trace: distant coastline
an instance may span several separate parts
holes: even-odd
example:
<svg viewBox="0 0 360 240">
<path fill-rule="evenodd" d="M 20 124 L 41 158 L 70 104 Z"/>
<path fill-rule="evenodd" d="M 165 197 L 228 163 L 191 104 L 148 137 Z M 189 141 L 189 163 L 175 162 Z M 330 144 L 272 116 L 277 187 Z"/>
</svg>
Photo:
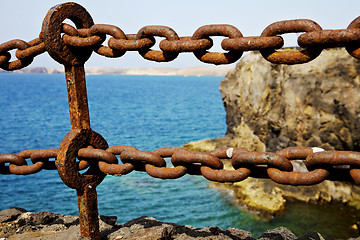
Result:
<svg viewBox="0 0 360 240">
<path fill-rule="evenodd" d="M 104 67 L 86 67 L 86 75 L 99 75 L 103 74 L 120 75 L 144 75 L 167 76 L 224 76 L 235 66 L 215 66 L 213 67 L 199 67 L 177 68 L 126 68 Z M 16 73 L 24 73 L 47 74 L 55 74 L 64 73 L 64 69 L 62 68 L 33 67 L 28 67 L 23 69 L 14 71 Z M 9 73 L 8 71 L 0 70 L 0 73 Z"/>
</svg>

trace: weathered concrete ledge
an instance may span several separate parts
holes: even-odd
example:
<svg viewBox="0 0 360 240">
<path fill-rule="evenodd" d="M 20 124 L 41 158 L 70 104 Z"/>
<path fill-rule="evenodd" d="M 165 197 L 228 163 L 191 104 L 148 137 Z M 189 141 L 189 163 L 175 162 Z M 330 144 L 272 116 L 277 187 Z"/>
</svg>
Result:
<svg viewBox="0 0 360 240">
<path fill-rule="evenodd" d="M 188 240 L 195 239 L 208 240 L 254 240 L 250 232 L 229 227 L 226 231 L 215 226 L 200 229 L 190 226 L 184 226 L 171 223 L 162 222 L 150 217 L 141 217 L 130 221 L 122 225 L 116 222 L 117 217 L 111 216 L 99 216 L 100 224 L 101 239 L 108 240 Z M 20 208 L 13 208 L 0 211 L 0 239 L 13 240 L 26 240 L 30 239 L 43 240 L 55 240 L 72 239 L 70 240 L 82 239 L 80 235 L 79 222 L 78 217 L 52 213 L 50 212 L 43 212 L 33 213 Z M 311 231 L 302 236 L 298 237 L 286 228 L 282 227 L 267 231 L 260 236 L 260 240 L 273 240 L 313 239 L 320 240 L 324 238 L 318 233 Z"/>
</svg>

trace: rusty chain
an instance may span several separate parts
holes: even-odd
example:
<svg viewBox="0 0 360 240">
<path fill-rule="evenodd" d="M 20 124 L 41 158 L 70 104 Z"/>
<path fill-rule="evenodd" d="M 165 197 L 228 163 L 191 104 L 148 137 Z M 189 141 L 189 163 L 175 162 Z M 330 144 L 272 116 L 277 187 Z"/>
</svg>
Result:
<svg viewBox="0 0 360 240">
<path fill-rule="evenodd" d="M 217 65 L 234 63 L 241 57 L 244 51 L 260 51 L 263 57 L 272 63 L 289 64 L 297 64 L 309 62 L 319 56 L 322 50 L 326 48 L 345 47 L 349 54 L 360 60 L 360 16 L 350 23 L 347 29 L 333 30 L 323 30 L 316 22 L 306 19 L 291 20 L 275 22 L 266 27 L 260 36 L 248 37 L 243 37 L 242 33 L 235 27 L 231 25 L 205 25 L 197 29 L 192 36 L 180 37 L 172 28 L 165 26 L 146 26 L 142 28 L 135 34 L 126 34 L 118 27 L 112 25 L 98 24 L 93 25 L 89 28 L 78 29 L 68 24 L 62 24 L 62 41 L 71 48 L 90 48 L 100 55 L 111 58 L 121 57 L 128 51 L 137 51 L 145 59 L 160 62 L 168 62 L 174 60 L 180 53 L 192 52 L 200 61 Z M 29 42 L 21 40 L 11 40 L 0 45 L 0 68 L 9 71 L 23 68 L 29 65 L 36 56 L 46 52 L 42 32 L 39 37 Z M 283 47 L 284 41 L 281 35 L 287 33 L 303 33 L 298 38 L 298 45 L 304 49 L 300 51 L 296 50 L 281 51 L 275 50 Z M 213 45 L 212 35 L 224 37 L 221 43 L 222 49 L 228 52 L 208 52 Z M 156 42 L 155 37 L 165 37 L 159 44 L 160 50 L 151 50 Z M 11 55 L 10 51 L 16 49 L 16 56 L 17 60 L 10 62 Z M 108 35 L 107 46 L 102 45 Z"/>
<path fill-rule="evenodd" d="M 325 151 L 321 149 L 309 147 L 297 147 L 287 148 L 277 152 L 254 152 L 241 148 L 220 148 L 208 153 L 190 151 L 180 147 L 163 147 L 152 152 L 139 150 L 131 146 L 118 145 L 110 147 L 102 136 L 91 129 L 87 97 L 84 63 L 89 59 L 93 51 L 103 56 L 111 58 L 121 57 L 128 51 L 137 51 L 144 59 L 160 62 L 168 62 L 176 59 L 180 53 L 189 52 L 194 54 L 200 61 L 217 65 L 233 63 L 240 59 L 244 51 L 259 51 L 266 60 L 279 64 L 299 64 L 308 62 L 318 57 L 324 48 L 345 47 L 351 56 L 360 59 L 360 16 L 351 22 L 347 29 L 333 30 L 323 30 L 315 21 L 303 19 L 275 22 L 266 27 L 260 36 L 246 37 L 235 27 L 230 25 L 205 25 L 197 29 L 192 36 L 180 37 L 172 28 L 165 26 L 145 26 L 135 34 L 126 34 L 118 27 L 112 25 L 94 24 L 92 17 L 81 5 L 74 3 L 66 3 L 52 7 L 44 19 L 40 36 L 29 42 L 17 39 L 0 44 L 0 68 L 9 71 L 20 69 L 30 65 L 35 57 L 46 52 L 55 60 L 64 66 L 68 95 L 71 130 L 61 142 L 59 149 L 32 149 L 23 151 L 17 154 L 0 154 L 0 174 L 11 174 L 22 175 L 33 174 L 43 170 L 57 170 L 61 179 L 68 187 L 76 189 L 78 202 L 80 228 L 81 236 L 100 240 L 96 187 L 102 182 L 106 175 L 124 175 L 134 171 L 143 171 L 155 178 L 168 179 L 180 178 L 186 174 L 203 176 L 208 180 L 220 182 L 239 182 L 249 177 L 268 178 L 280 184 L 297 185 L 312 185 L 327 180 L 350 181 L 360 185 L 360 152 L 344 151 Z M 302 49 L 283 49 L 284 41 L 281 35 L 287 33 L 302 33 L 298 38 L 298 44 Z M 213 45 L 212 36 L 224 37 L 220 45 L 225 52 L 210 52 Z M 293 170 L 292 160 L 302 160 L 306 167 L 305 171 L 299 172 Z M 160 51 L 152 49 L 156 42 L 155 37 L 166 38 L 159 42 Z M 230 159 L 233 170 L 225 169 L 223 159 Z M 71 19 L 76 27 L 63 23 L 65 19 Z M 15 50 L 16 61 L 11 61 L 11 50 Z M 169 158 L 173 167 L 168 167 L 165 158 Z"/>
<path fill-rule="evenodd" d="M 269 152 L 253 152 L 243 148 L 219 148 L 209 153 L 199 152 L 193 152 L 180 147 L 164 147 L 151 152 L 138 150 L 134 147 L 123 145 L 115 145 L 104 150 L 91 147 L 81 148 L 77 154 L 77 169 L 81 171 L 89 167 L 89 163 L 96 163 L 101 171 L 105 174 L 118 176 L 125 175 L 133 171 L 143 171 L 155 178 L 168 179 L 180 178 L 186 174 L 203 176 L 209 180 L 219 182 L 240 182 L 248 177 L 263 178 L 269 178 L 275 182 L 288 185 L 310 185 L 317 184 L 325 180 L 354 181 L 356 185 L 360 183 L 360 153 L 351 151 L 325 151 L 321 149 L 310 147 L 292 147 L 283 149 L 275 153 Z M 23 151 L 17 154 L 0 154 L 0 173 L 22 175 L 33 174 L 43 170 L 56 170 L 55 161 L 49 161 L 50 158 L 56 159 L 59 151 L 58 149 L 34 149 Z M 303 160 L 308 171 L 302 172 L 293 171 L 292 160 Z M 230 159 L 233 170 L 225 170 L 222 159 Z M 164 158 L 171 158 L 172 167 L 168 167 Z M 26 159 L 30 159 L 32 164 L 28 165 Z M 120 164 L 116 156 L 119 156 Z"/>
</svg>

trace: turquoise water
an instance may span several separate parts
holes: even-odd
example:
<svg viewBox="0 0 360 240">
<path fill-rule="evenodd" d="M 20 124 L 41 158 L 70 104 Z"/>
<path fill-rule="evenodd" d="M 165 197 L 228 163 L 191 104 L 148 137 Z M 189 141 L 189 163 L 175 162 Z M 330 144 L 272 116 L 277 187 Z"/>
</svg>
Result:
<svg viewBox="0 0 360 240">
<path fill-rule="evenodd" d="M 107 140 L 110 146 L 119 144 L 132 145 L 141 150 L 152 151 L 163 146 L 181 146 L 191 141 L 224 136 L 226 129 L 225 114 L 218 86 L 223 77 L 167 77 L 99 75 L 87 77 L 87 81 L 91 126 Z M 317 230 L 326 237 L 346 238 L 357 236 L 357 231 L 350 228 L 360 217 L 360 213 L 352 208 L 334 204 L 312 205 L 295 202 L 290 203 L 285 215 L 268 220 L 260 219 L 253 214 L 234 204 L 231 196 L 209 187 L 209 182 L 201 176 L 187 176 L 174 180 L 162 180 L 153 178 L 143 172 L 133 172 L 123 177 L 107 176 L 98 188 L 99 213 L 105 215 L 116 215 L 120 224 L 144 215 L 155 217 L 162 221 L 171 222 L 198 227 L 217 226 L 223 228 L 234 227 L 251 231 L 256 238 L 264 231 L 280 226 L 286 226 L 299 236 L 310 230 Z M 11 74 L 0 74 L 0 153 L 17 153 L 25 149 L 40 148 L 57 148 L 63 138 L 70 129 L 65 81 L 63 75 Z M 77 215 L 76 192 L 63 184 L 55 171 L 45 171 L 27 176 L 0 175 L 0 185 L 2 192 L 0 200 L 0 210 L 15 206 L 24 208 L 30 211 L 50 211 L 59 213 Z"/>
</svg>

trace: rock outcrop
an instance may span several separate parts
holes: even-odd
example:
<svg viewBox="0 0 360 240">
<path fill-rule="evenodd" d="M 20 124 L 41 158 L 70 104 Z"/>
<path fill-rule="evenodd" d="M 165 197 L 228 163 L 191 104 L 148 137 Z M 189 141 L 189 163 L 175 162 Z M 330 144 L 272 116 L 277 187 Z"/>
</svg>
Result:
<svg viewBox="0 0 360 240">
<path fill-rule="evenodd" d="M 350 56 L 345 49 L 324 50 L 318 58 L 308 63 L 300 65 L 278 65 L 269 63 L 258 53 L 251 53 L 243 58 L 221 83 L 220 88 L 226 113 L 227 131 L 225 137 L 189 143 L 185 147 L 192 150 L 207 152 L 219 147 L 243 147 L 253 151 L 269 151 L 273 152 L 291 146 L 304 146 L 319 147 L 327 149 L 360 151 L 360 61 Z M 275 215 L 281 213 L 285 207 L 286 199 L 291 198 L 303 201 L 339 201 L 356 206 L 360 206 L 360 187 L 349 184 L 325 181 L 315 186 L 305 187 L 294 187 L 277 184 L 268 180 L 250 179 L 231 185 L 242 204 L 246 204 L 249 208 L 261 210 L 266 214 Z"/>
<path fill-rule="evenodd" d="M 348 150 L 360 150 L 360 103 L 360 61 L 352 57 L 343 49 L 325 51 L 316 59 L 309 63 L 300 65 L 278 65 L 269 63 L 258 54 L 251 54 L 238 64 L 235 70 L 229 73 L 220 85 L 223 101 L 227 114 L 227 135 L 232 135 L 252 137 L 254 143 L 259 142 L 257 150 L 275 151 L 290 146 L 317 146 L 325 149 Z"/>
<path fill-rule="evenodd" d="M 268 63 L 259 53 L 250 53 L 239 62 L 234 70 L 229 72 L 224 80 L 220 83 L 220 88 L 226 113 L 227 130 L 225 139 L 217 139 L 218 144 L 222 145 L 230 143 L 230 145 L 246 147 L 250 150 L 263 151 L 274 151 L 291 146 L 317 146 L 325 149 L 348 150 L 360 150 L 360 103 L 360 61 L 352 57 L 343 49 L 326 50 L 316 59 L 308 63 L 300 65 L 280 65 Z"/>
<path fill-rule="evenodd" d="M 184 240 L 193 240 L 198 239 L 205 240 L 209 239 L 214 240 L 254 240 L 250 232 L 234 228 L 229 228 L 225 230 L 215 227 L 209 227 L 200 229 L 189 226 L 184 226 L 171 223 L 165 223 L 150 217 L 141 217 L 130 221 L 122 225 L 116 222 L 116 217 L 99 216 L 101 239 L 108 240 Z M 80 235 L 79 221 L 78 217 L 52 213 L 50 212 L 37 212 L 39 213 L 28 212 L 24 209 L 18 208 L 14 208 L 4 210 L 0 212 L 0 239 L 15 240 L 26 240 L 30 239 L 45 240 L 82 239 Z M 299 238 L 289 230 L 283 227 L 264 232 L 258 239 L 265 240 L 275 240 L 310 239 L 323 239 L 319 233 L 310 231 Z"/>
</svg>

